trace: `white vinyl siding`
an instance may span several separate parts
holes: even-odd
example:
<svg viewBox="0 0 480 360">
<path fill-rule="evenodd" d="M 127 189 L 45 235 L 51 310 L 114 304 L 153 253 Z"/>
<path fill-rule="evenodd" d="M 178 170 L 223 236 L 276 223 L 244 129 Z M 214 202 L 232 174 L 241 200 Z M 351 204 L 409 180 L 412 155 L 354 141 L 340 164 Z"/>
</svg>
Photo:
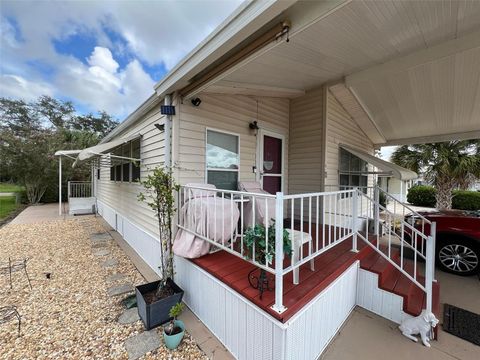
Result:
<svg viewBox="0 0 480 360">
<path fill-rule="evenodd" d="M 179 126 L 178 152 L 175 161 L 179 169 L 179 180 L 181 184 L 192 183 L 204 183 L 206 179 L 206 152 L 206 129 L 210 128 L 222 131 L 238 134 L 240 138 L 240 166 L 239 181 L 255 181 L 256 176 L 253 172 L 253 168 L 256 164 L 257 139 L 254 133 L 249 127 L 249 123 L 256 120 L 260 128 L 278 133 L 285 136 L 287 150 L 288 146 L 289 122 L 289 100 L 285 99 L 236 95 L 210 94 L 200 94 L 201 104 L 197 108 L 187 101 L 178 106 Z M 285 158 L 285 173 L 287 174 L 288 164 Z M 284 187 L 288 189 L 287 180 L 286 176 Z"/>
<path fill-rule="evenodd" d="M 158 234 L 158 226 L 156 218 L 150 208 L 143 202 L 137 201 L 137 196 L 141 190 L 141 185 L 135 182 L 129 183 L 110 181 L 110 167 L 101 167 L 100 180 L 97 180 L 97 196 L 99 200 L 144 229 L 151 233 Z M 160 104 L 156 104 L 154 108 L 149 111 L 138 121 L 134 125 L 118 135 L 113 139 L 126 138 L 133 135 L 138 134 L 142 135 L 140 141 L 140 157 L 142 160 L 140 168 L 140 174 L 141 180 L 145 179 L 149 169 L 163 164 L 164 160 L 164 133 L 159 131 L 153 124 L 164 122 L 164 117 L 160 113 Z"/>
<path fill-rule="evenodd" d="M 328 90 L 327 95 L 326 124 L 326 157 L 325 161 L 326 169 L 326 190 L 332 190 L 339 185 L 339 158 L 340 154 L 339 145 L 343 144 L 352 146 L 371 154 L 374 154 L 374 146 L 370 139 L 365 135 L 357 124 L 341 105 L 333 95 Z M 368 186 L 373 185 L 373 176 L 369 176 Z M 372 170 L 370 164 L 368 169 Z"/>
<path fill-rule="evenodd" d="M 288 151 L 288 155 L 290 167 L 289 176 L 289 194 L 316 192 L 322 191 L 323 183 L 322 174 L 323 140 L 323 88 L 308 92 L 306 95 L 291 100 L 290 107 L 290 139 Z"/>
</svg>

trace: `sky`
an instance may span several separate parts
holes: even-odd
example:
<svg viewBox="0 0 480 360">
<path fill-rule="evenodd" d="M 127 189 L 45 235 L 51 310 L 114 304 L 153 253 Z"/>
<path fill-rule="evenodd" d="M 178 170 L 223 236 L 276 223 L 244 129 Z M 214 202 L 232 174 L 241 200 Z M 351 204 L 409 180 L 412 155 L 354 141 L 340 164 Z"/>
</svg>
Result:
<svg viewBox="0 0 480 360">
<path fill-rule="evenodd" d="M 152 94 L 154 85 L 171 69 L 240 5 L 243 0 L 140 0 L 94 1 L 90 0 L 72 1 L 10 1 L 0 0 L 0 96 L 31 101 L 42 95 L 48 95 L 64 100 L 72 101 L 80 112 L 84 113 L 104 110 L 121 121 Z"/>
</svg>

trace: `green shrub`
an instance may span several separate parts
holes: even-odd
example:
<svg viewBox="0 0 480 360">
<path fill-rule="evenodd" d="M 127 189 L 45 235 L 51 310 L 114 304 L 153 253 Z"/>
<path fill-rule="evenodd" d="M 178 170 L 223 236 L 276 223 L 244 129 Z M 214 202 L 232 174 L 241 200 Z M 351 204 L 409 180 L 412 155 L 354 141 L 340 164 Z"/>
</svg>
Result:
<svg viewBox="0 0 480 360">
<path fill-rule="evenodd" d="M 465 191 L 457 190 L 453 192 L 452 207 L 453 209 L 466 210 L 480 210 L 480 192 L 472 191 Z"/>
<path fill-rule="evenodd" d="M 422 185 L 417 185 L 410 188 L 407 195 L 407 201 L 411 204 L 417 206 L 435 207 L 436 203 L 436 197 L 435 199 L 436 191 L 432 186 Z"/>
</svg>

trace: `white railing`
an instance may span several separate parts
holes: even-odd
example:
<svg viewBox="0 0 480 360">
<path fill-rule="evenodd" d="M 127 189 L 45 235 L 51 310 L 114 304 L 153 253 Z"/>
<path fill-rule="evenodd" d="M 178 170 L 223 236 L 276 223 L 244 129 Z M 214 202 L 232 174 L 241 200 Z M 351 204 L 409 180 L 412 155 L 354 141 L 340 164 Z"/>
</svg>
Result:
<svg viewBox="0 0 480 360">
<path fill-rule="evenodd" d="M 357 251 L 357 237 L 378 252 L 427 294 L 427 309 L 431 309 L 435 235 L 435 224 L 414 212 L 415 220 L 411 223 L 389 210 L 378 202 L 379 190 L 372 189 L 371 192 L 356 188 L 347 190 L 293 195 L 258 193 L 214 189 L 206 187 L 182 186 L 178 194 L 178 228 L 191 234 L 207 242 L 217 248 L 244 259 L 275 276 L 275 303 L 272 308 L 281 314 L 285 309 L 283 305 L 283 279 L 289 272 L 293 272 L 293 283 L 298 284 L 300 266 L 309 262 L 313 271 L 314 259 L 326 251 L 348 239 L 352 238 L 352 251 Z M 263 247 L 247 246 L 245 232 L 252 234 L 252 230 L 255 226 L 258 231 L 264 231 L 263 238 L 268 240 Z M 284 257 L 284 240 L 286 236 L 291 243 L 292 252 L 290 256 Z M 413 255 L 413 268 L 410 267 L 411 262 L 405 261 L 408 252 Z"/>
<path fill-rule="evenodd" d="M 292 271 L 294 284 L 299 282 L 299 267 L 309 261 L 312 269 L 314 259 L 326 251 L 355 235 L 355 222 L 352 213 L 354 208 L 355 190 L 291 195 L 259 193 L 213 189 L 206 187 L 182 186 L 178 194 L 178 228 L 188 232 L 218 248 L 241 258 L 274 275 L 276 280 L 275 295 L 276 299 L 274 309 L 279 312 L 283 312 L 283 277 Z M 255 225 L 261 225 L 265 239 L 269 239 L 262 248 L 248 247 L 245 243 L 245 231 L 251 231 Z M 291 255 L 284 259 L 284 236 L 288 236 L 292 249 Z M 356 245 L 354 240 L 354 250 L 356 250 Z"/>
<path fill-rule="evenodd" d="M 85 198 L 92 197 L 92 191 L 91 182 L 69 181 L 68 184 L 68 198 Z"/>
</svg>

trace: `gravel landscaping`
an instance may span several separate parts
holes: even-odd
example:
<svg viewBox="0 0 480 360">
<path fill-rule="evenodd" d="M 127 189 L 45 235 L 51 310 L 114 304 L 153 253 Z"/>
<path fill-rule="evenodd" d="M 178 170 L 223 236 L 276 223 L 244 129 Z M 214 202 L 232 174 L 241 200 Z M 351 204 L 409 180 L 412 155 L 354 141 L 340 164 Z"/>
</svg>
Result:
<svg viewBox="0 0 480 360">
<path fill-rule="evenodd" d="M 143 324 L 135 318 L 130 322 L 117 320 L 125 311 L 121 301 L 129 292 L 116 295 L 112 288 L 124 286 L 126 290 L 145 281 L 113 239 L 102 239 L 103 245 L 96 245 L 91 239 L 92 234 L 106 232 L 100 222 L 92 216 L 63 221 L 54 221 L 23 225 L 9 224 L 0 229 L 0 263 L 6 263 L 9 259 L 29 258 L 27 266 L 33 289 L 29 288 L 27 278 L 23 272 L 14 272 L 13 277 L 13 290 L 10 286 L 8 275 L 0 275 L 0 306 L 15 305 L 22 318 L 21 335 L 18 336 L 17 322 L 13 320 L 0 325 L 0 359 L 129 359 L 125 344 L 129 346 L 136 341 L 126 340 L 144 332 Z M 194 340 L 187 334 L 177 351 L 167 350 L 160 339 L 160 347 L 144 355 L 141 359 L 206 359 Z M 107 260 L 115 265 L 103 266 Z M 160 338 L 161 329 L 155 329 Z"/>
</svg>

